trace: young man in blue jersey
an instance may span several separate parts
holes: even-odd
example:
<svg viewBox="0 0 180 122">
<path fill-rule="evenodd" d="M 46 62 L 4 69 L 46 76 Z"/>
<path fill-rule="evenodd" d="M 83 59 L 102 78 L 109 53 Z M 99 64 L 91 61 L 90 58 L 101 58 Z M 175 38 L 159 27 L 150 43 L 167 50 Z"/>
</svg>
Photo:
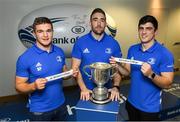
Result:
<svg viewBox="0 0 180 122">
<path fill-rule="evenodd" d="M 138 121 L 145 120 L 159 120 L 159 114 L 161 107 L 161 97 L 162 89 L 165 88 L 169 88 L 171 85 L 173 80 L 174 74 L 173 70 L 174 64 L 174 59 L 172 53 L 166 48 L 158 42 L 155 38 L 158 28 L 158 22 L 155 17 L 154 17 L 150 15 L 145 15 L 147 16 L 144 16 L 139 20 L 138 29 L 139 36 L 141 43 L 131 46 L 128 51 L 128 55 L 127 58 L 130 59 L 138 60 L 144 62 L 140 67 L 140 65 L 132 64 L 128 64 L 128 63 L 119 65 L 119 69 L 122 74 L 127 75 L 128 75 L 129 72 L 131 77 L 130 83 L 131 81 L 131 84 L 129 92 L 128 99 L 126 103 L 126 108 L 128 112 L 129 118 L 129 120 L 134 120 Z M 115 63 L 115 59 L 111 58 L 111 63 Z"/>
<path fill-rule="evenodd" d="M 63 120 L 61 121 L 66 120 L 67 115 L 67 111 L 65 103 L 65 99 L 62 87 L 62 79 L 60 79 L 49 82 L 45 79 L 45 77 L 61 73 L 62 72 L 67 71 L 67 68 L 65 62 L 65 57 L 64 53 L 62 49 L 52 44 L 53 32 L 53 26 L 51 22 L 48 18 L 44 17 L 39 17 L 34 20 L 33 27 L 34 33 L 36 38 L 36 42 L 32 47 L 28 49 L 18 58 L 16 66 L 16 79 L 15 77 L 16 85 L 16 90 L 21 93 L 25 93 L 29 94 L 29 101 L 28 105 L 30 109 L 30 120 L 35 121 L 48 121 L 52 120 L 56 121 Z"/>
<path fill-rule="evenodd" d="M 106 21 L 106 17 L 105 13 L 102 9 L 98 8 L 97 8 L 92 11 L 92 12 L 90 16 L 90 21 L 91 31 L 87 34 L 78 39 L 74 45 L 72 53 L 72 69 L 77 69 L 81 70 L 78 73 L 77 79 L 76 79 L 81 91 L 80 95 L 80 99 L 85 100 L 89 100 L 90 98 L 90 93 L 92 93 L 92 89 L 96 87 L 96 85 L 93 80 L 88 77 L 83 71 L 83 67 L 86 65 L 89 65 L 96 62 L 104 62 L 109 63 L 109 58 L 112 56 L 121 57 L 121 51 L 120 47 L 118 43 L 112 36 L 108 35 L 105 33 Z M 121 78 L 119 74 L 118 74 L 114 76 L 113 81 L 112 83 L 111 79 L 106 85 L 106 87 L 110 88 L 111 93 L 110 98 L 113 102 L 113 100 L 118 100 L 119 98 L 119 86 Z"/>
</svg>

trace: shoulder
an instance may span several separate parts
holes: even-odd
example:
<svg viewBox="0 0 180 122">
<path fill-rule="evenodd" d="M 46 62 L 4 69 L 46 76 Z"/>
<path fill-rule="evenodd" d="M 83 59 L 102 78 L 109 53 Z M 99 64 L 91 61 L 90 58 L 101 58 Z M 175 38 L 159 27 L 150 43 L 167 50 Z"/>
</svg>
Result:
<svg viewBox="0 0 180 122">
<path fill-rule="evenodd" d="M 106 33 L 105 34 L 105 38 L 116 42 L 118 40 L 113 39 L 115 38 L 110 35 Z"/>
<path fill-rule="evenodd" d="M 62 50 L 63 49 L 55 45 L 53 45 L 55 51 L 64 55 L 64 51 Z"/>
<path fill-rule="evenodd" d="M 163 45 L 162 46 L 159 42 L 158 44 L 158 46 L 157 50 L 161 56 L 162 55 L 164 57 L 169 57 L 173 58 L 173 54 L 172 53 L 168 48 Z"/>
<path fill-rule="evenodd" d="M 89 39 L 89 33 L 88 33 L 84 35 L 80 37 L 79 37 L 75 43 L 75 44 L 78 43 L 83 43 L 88 41 L 83 41 Z"/>
<path fill-rule="evenodd" d="M 105 38 L 108 42 L 109 43 L 116 45 L 119 45 L 118 41 L 113 37 L 112 36 L 105 33 Z"/>
<path fill-rule="evenodd" d="M 33 56 L 34 52 L 33 46 L 29 48 L 18 57 L 18 61 L 21 62 L 26 62 L 27 63 L 29 59 L 29 57 L 35 56 L 34 55 Z"/>
<path fill-rule="evenodd" d="M 53 44 L 54 49 L 55 51 L 59 51 L 63 52 L 62 48 L 59 47 Z"/>
<path fill-rule="evenodd" d="M 89 43 L 88 39 L 89 41 L 91 39 L 89 35 L 89 34 L 90 33 L 86 34 L 78 38 L 74 44 L 73 48 L 74 47 L 81 47 L 87 45 L 87 43 Z"/>
<path fill-rule="evenodd" d="M 140 48 L 141 44 L 139 42 L 138 44 L 134 44 L 130 46 L 129 50 L 136 50 Z"/>
<path fill-rule="evenodd" d="M 32 54 L 35 53 L 34 47 L 35 48 L 33 45 L 32 47 L 28 48 L 25 52 L 21 54 L 21 57 L 24 57 L 32 55 L 33 56 Z"/>
</svg>

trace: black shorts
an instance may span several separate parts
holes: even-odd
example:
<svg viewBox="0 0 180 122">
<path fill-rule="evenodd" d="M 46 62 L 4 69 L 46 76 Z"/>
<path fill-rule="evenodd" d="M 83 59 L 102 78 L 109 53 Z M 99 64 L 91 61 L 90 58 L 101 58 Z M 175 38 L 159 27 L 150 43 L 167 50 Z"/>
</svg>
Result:
<svg viewBox="0 0 180 122">
<path fill-rule="evenodd" d="M 128 114 L 130 122 L 131 121 L 146 121 L 144 120 L 149 121 L 159 121 L 160 119 L 159 114 L 160 116 L 159 112 L 151 113 L 145 112 L 140 110 L 136 108 L 130 103 L 127 101 L 126 102 L 126 107 Z"/>
</svg>

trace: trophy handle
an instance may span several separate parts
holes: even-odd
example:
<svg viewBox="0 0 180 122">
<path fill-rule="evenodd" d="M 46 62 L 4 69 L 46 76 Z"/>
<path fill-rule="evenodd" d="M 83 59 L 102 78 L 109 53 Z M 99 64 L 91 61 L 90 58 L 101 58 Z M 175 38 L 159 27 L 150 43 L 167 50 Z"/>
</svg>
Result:
<svg viewBox="0 0 180 122">
<path fill-rule="evenodd" d="M 110 77 L 111 79 L 118 73 L 118 69 L 117 71 L 116 68 L 113 66 L 112 65 L 112 70 L 115 69 L 115 71 Z"/>
<path fill-rule="evenodd" d="M 91 69 L 90 68 L 90 66 L 89 65 L 85 65 L 83 68 L 83 72 L 89 77 L 92 78 L 92 75 L 88 74 L 85 70 L 87 68 Z"/>
</svg>

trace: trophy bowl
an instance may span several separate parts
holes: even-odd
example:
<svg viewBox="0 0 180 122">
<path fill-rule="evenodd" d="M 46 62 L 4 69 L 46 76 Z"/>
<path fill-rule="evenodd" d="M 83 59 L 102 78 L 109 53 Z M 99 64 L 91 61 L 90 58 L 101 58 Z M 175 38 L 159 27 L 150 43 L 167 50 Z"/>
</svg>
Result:
<svg viewBox="0 0 180 122">
<path fill-rule="evenodd" d="M 94 101 L 93 102 L 101 104 L 106 103 L 110 101 L 109 98 L 109 93 L 107 88 L 103 86 L 113 77 L 113 76 L 115 73 L 113 75 L 113 69 L 112 65 L 108 64 L 110 63 L 98 62 L 96 62 L 90 65 L 87 65 L 83 67 L 83 70 L 86 75 L 94 81 L 97 86 L 93 90 L 92 96 L 92 100 L 90 101 Z M 89 67 L 91 75 L 86 72 L 87 67 L 88 69 Z"/>
<path fill-rule="evenodd" d="M 99 86 L 103 86 L 104 84 L 108 82 L 111 77 L 112 67 L 110 64 L 100 62 L 96 62 L 98 63 L 95 63 L 91 65 L 90 64 L 92 78 L 95 83 Z"/>
</svg>

